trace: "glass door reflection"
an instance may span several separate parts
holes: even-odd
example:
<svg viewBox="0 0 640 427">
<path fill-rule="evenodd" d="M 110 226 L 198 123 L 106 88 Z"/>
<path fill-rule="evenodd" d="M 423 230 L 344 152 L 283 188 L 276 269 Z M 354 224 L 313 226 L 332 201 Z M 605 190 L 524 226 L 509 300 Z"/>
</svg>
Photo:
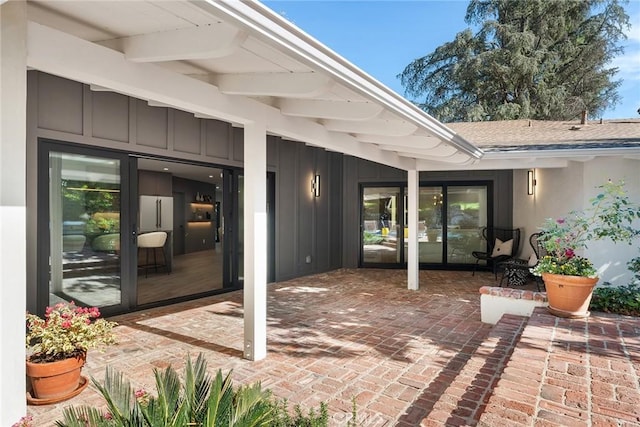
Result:
<svg viewBox="0 0 640 427">
<path fill-rule="evenodd" d="M 401 187 L 364 187 L 362 194 L 362 258 L 363 264 L 399 264 L 402 260 L 401 252 L 403 247 L 401 243 L 405 234 L 400 232 L 399 206 L 401 201 Z"/>
<path fill-rule="evenodd" d="M 418 237 L 419 241 L 419 262 L 424 263 L 443 263 L 443 188 L 440 186 L 431 186 L 429 187 L 421 187 L 419 191 Z"/>
<path fill-rule="evenodd" d="M 81 305 L 102 307 L 122 304 L 121 287 L 120 227 L 121 209 L 121 161 L 117 159 L 78 154 L 49 151 L 49 293 L 48 304 L 52 305 L 63 300 L 76 302 Z"/>
<path fill-rule="evenodd" d="M 447 189 L 446 205 L 447 229 L 447 264 L 470 264 L 475 263 L 475 259 L 472 255 L 472 251 L 481 251 L 486 250 L 486 244 L 481 235 L 481 229 L 487 225 L 487 214 L 488 210 L 487 199 L 488 190 L 486 185 L 466 186 L 449 185 Z"/>
</svg>

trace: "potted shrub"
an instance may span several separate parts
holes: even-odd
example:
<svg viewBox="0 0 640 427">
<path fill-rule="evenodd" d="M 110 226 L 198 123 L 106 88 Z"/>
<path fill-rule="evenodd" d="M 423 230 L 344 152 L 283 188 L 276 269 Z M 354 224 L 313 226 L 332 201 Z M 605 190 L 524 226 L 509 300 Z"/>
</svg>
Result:
<svg viewBox="0 0 640 427">
<path fill-rule="evenodd" d="M 30 380 L 33 395 L 30 403 L 39 404 L 58 402 L 69 398 L 80 392 L 87 383 L 86 378 L 82 384 L 80 373 L 86 359 L 86 352 L 92 348 L 100 349 L 115 342 L 113 328 L 117 324 L 101 318 L 98 308 L 77 307 L 73 302 L 69 303 L 63 302 L 47 308 L 44 319 L 34 314 L 27 313 L 27 345 L 29 349 L 29 355 L 27 359 L 27 375 Z"/>
<path fill-rule="evenodd" d="M 572 211 L 566 217 L 557 219 L 547 219 L 542 229 L 542 234 L 539 239 L 547 250 L 547 255 L 542 258 L 532 272 L 541 277 L 545 283 L 550 312 L 561 317 L 585 317 L 589 315 L 588 309 L 594 286 L 598 283 L 597 271 L 591 261 L 579 255 L 591 241 L 608 239 L 613 242 L 624 242 L 629 244 L 640 235 L 640 230 L 634 227 L 634 221 L 640 220 L 640 205 L 630 201 L 622 180 L 616 183 L 610 181 L 601 186 L 602 192 L 590 200 L 591 205 L 583 211 Z"/>
</svg>

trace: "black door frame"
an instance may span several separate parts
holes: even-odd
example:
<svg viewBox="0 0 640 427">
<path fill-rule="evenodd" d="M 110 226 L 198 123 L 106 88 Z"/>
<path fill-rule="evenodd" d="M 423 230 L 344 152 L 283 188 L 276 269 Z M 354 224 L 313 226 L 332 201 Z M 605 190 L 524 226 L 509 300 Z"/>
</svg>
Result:
<svg viewBox="0 0 640 427">
<path fill-rule="evenodd" d="M 399 221 L 398 226 L 399 230 L 404 230 L 405 222 L 404 206 L 405 202 L 405 193 L 408 186 L 406 182 L 363 182 L 359 184 L 359 206 L 360 210 L 359 217 L 359 227 L 360 233 L 359 240 L 359 251 L 358 264 L 359 268 L 379 268 L 398 269 L 407 267 L 407 263 L 405 262 L 404 245 L 399 248 L 401 261 L 393 263 L 365 263 L 363 244 L 364 210 L 363 197 L 365 188 L 380 187 L 395 187 L 400 189 L 400 196 L 398 202 L 398 217 Z M 482 180 L 474 181 L 470 180 L 458 181 L 441 181 L 419 181 L 419 188 L 424 187 L 442 187 L 443 193 L 443 206 L 445 206 L 443 213 L 443 219 L 448 214 L 447 210 L 448 202 L 448 187 L 476 186 L 485 186 L 487 189 L 487 227 L 493 226 L 494 206 L 494 183 L 490 180 Z M 450 263 L 445 255 L 447 248 L 447 231 L 445 227 L 443 234 L 443 263 L 419 263 L 419 268 L 440 269 L 470 269 L 473 265 Z"/>
<path fill-rule="evenodd" d="M 224 218 L 223 251 L 223 288 L 228 289 L 242 289 L 245 281 L 239 277 L 240 241 L 243 237 L 239 231 L 239 177 L 243 175 L 243 169 L 224 169 L 223 174 L 223 214 Z M 275 218 L 276 210 L 275 195 L 276 191 L 275 178 L 275 172 L 267 172 L 266 180 L 267 214 L 267 282 L 275 282 L 276 260 L 275 252 L 276 248 Z"/>
<path fill-rule="evenodd" d="M 130 286 L 135 276 L 136 254 L 132 249 L 132 245 L 128 244 L 130 235 L 135 238 L 135 228 L 131 228 L 132 221 L 131 190 L 132 181 L 131 176 L 131 159 L 127 153 L 119 151 L 43 138 L 38 138 L 37 191 L 38 204 L 37 213 L 37 281 L 36 304 L 38 312 L 42 315 L 49 304 L 49 267 L 50 247 L 49 218 L 50 207 L 49 174 L 49 153 L 56 152 L 110 158 L 120 161 L 120 296 L 120 304 L 99 308 L 103 314 L 108 315 L 130 310 L 132 306 L 132 299 L 135 300 L 135 287 Z M 137 177 L 132 180 L 137 184 Z"/>
</svg>

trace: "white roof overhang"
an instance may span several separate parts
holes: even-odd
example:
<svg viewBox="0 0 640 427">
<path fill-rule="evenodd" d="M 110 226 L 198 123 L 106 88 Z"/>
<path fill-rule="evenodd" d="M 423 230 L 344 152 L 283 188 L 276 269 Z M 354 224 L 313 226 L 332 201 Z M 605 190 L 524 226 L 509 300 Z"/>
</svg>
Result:
<svg viewBox="0 0 640 427">
<path fill-rule="evenodd" d="M 198 117 L 220 119 L 238 126 L 261 120 L 270 133 L 318 147 L 355 156 L 406 170 L 443 169 L 467 168 L 483 156 L 483 152 L 443 124 L 436 120 L 269 9 L 257 2 L 223 1 L 34 1 L 28 1 L 28 67 L 88 84 L 94 90 L 108 90 L 147 100 L 150 105 L 169 106 L 192 113 Z"/>
</svg>

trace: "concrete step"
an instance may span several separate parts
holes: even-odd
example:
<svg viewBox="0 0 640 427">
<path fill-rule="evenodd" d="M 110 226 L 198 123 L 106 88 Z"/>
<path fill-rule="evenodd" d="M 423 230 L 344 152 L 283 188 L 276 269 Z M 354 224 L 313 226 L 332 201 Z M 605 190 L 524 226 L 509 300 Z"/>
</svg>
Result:
<svg viewBox="0 0 640 427">
<path fill-rule="evenodd" d="M 459 373 L 442 393 L 440 397 L 426 417 L 421 422 L 421 427 L 442 426 L 473 426 L 477 424 L 506 365 L 528 321 L 528 317 L 505 314 L 490 331 L 487 337 L 471 356 Z"/>
</svg>

